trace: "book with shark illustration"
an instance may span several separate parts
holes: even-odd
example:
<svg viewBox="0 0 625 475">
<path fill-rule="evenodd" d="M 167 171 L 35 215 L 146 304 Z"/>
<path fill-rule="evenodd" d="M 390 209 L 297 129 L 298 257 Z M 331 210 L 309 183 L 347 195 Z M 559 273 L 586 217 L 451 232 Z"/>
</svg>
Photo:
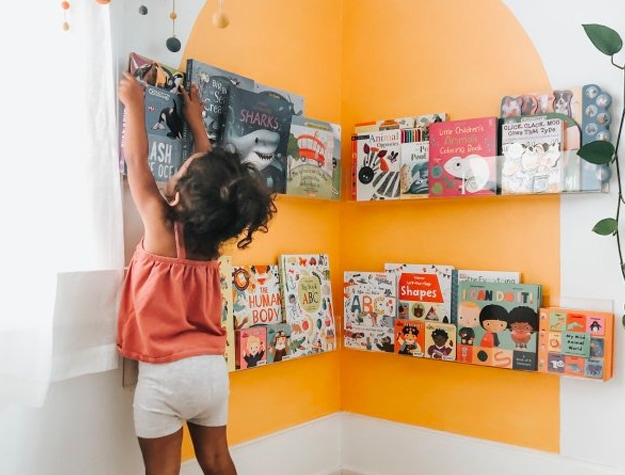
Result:
<svg viewBox="0 0 625 475">
<path fill-rule="evenodd" d="M 270 95 L 252 92 L 238 88 L 230 88 L 221 145 L 232 146 L 240 155 L 242 161 L 250 163 L 258 169 L 265 179 L 268 187 L 271 191 L 278 193 L 286 193 L 287 150 L 292 119 L 291 108 L 288 102 Z"/>
<path fill-rule="evenodd" d="M 188 58 L 186 64 L 185 88 L 189 91 L 191 82 L 198 87 L 200 98 L 204 106 L 203 119 L 206 132 L 212 144 L 220 144 L 225 122 L 225 114 L 228 103 L 229 94 L 232 89 L 244 89 L 250 91 L 255 91 L 255 81 L 240 74 L 222 69 L 193 58 Z M 185 127 L 184 136 L 185 158 L 192 153 L 193 147 L 192 139 L 189 128 Z"/>
<path fill-rule="evenodd" d="M 498 148 L 498 135 L 499 123 L 497 118 L 492 116 L 431 123 L 429 142 L 429 165 L 428 169 L 429 193 L 431 197 L 490 195 L 498 194 L 497 160 Z"/>
</svg>

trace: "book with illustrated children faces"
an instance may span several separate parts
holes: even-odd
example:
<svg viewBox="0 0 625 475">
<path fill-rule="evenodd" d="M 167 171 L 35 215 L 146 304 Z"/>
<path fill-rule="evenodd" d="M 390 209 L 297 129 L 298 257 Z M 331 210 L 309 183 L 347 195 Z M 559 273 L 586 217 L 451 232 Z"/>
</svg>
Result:
<svg viewBox="0 0 625 475">
<path fill-rule="evenodd" d="M 329 258 L 327 254 L 282 254 L 279 259 L 284 321 L 291 329 L 291 341 L 302 341 L 299 345 L 293 348 L 293 355 L 297 357 L 329 351 L 336 349 L 335 319 L 333 310 Z"/>
<path fill-rule="evenodd" d="M 371 351 L 394 352 L 394 322 L 396 317 L 397 305 L 395 276 L 392 272 L 345 271 L 343 283 L 344 307 L 343 319 L 344 331 L 344 346 L 348 348 Z"/>
<path fill-rule="evenodd" d="M 277 264 L 267 265 L 249 265 L 233 266 L 231 278 L 233 304 L 234 326 L 237 330 L 263 324 L 279 323 L 283 322 L 282 307 L 282 299 L 280 285 L 279 269 Z"/>
<path fill-rule="evenodd" d="M 560 193 L 565 189 L 564 142 L 564 123 L 561 118 L 544 116 L 530 116 L 506 119 L 501 125 L 501 146 L 503 158 L 501 168 L 501 194 L 529 193 Z"/>
<path fill-rule="evenodd" d="M 456 358 L 456 341 L 457 329 L 455 324 L 425 321 L 424 324 L 425 341 L 423 350 L 425 358 L 434 359 L 445 361 L 454 361 Z"/>
<path fill-rule="evenodd" d="M 339 200 L 341 187 L 340 178 L 341 129 L 340 125 L 305 117 L 293 116 L 290 131 L 287 154 L 286 195 L 300 196 Z"/>
<path fill-rule="evenodd" d="M 355 191 L 353 195 L 357 201 L 392 200 L 400 199 L 400 177 L 401 129 L 389 129 L 352 135 L 352 155 L 354 168 L 352 180 L 352 186 Z"/>
<path fill-rule="evenodd" d="M 235 357 L 234 320 L 233 314 L 232 271 L 231 256 L 224 255 L 219 257 L 220 284 L 222 295 L 222 312 L 221 325 L 226 331 L 226 346 L 224 356 L 226 360 L 229 372 L 236 370 Z"/>
<path fill-rule="evenodd" d="M 401 355 L 416 357 L 424 357 L 425 339 L 425 322 L 421 320 L 412 320 L 400 318 L 395 320 L 394 329 L 394 352 Z"/>
<path fill-rule="evenodd" d="M 458 283 L 457 340 L 457 352 L 456 361 L 466 363 L 518 370 L 537 371 L 538 312 L 542 301 L 542 288 L 540 284 L 483 282 L 464 280 Z"/>
<path fill-rule="evenodd" d="M 613 363 L 614 313 L 595 310 L 557 307 L 545 307 L 540 309 L 540 314 L 538 345 L 538 371 L 552 374 L 603 381 L 611 379 L 613 375 Z"/>
<path fill-rule="evenodd" d="M 437 122 L 432 124 L 429 129 L 429 160 L 428 173 L 429 197 L 435 197 L 493 195 L 498 194 L 498 175 L 497 158 L 499 146 L 498 136 L 499 132 L 499 122 L 497 117 L 484 117 Z"/>
<path fill-rule="evenodd" d="M 235 330 L 235 341 L 236 369 L 242 369 L 255 368 L 266 364 L 267 360 L 267 326 L 256 326 L 238 330 Z"/>
</svg>

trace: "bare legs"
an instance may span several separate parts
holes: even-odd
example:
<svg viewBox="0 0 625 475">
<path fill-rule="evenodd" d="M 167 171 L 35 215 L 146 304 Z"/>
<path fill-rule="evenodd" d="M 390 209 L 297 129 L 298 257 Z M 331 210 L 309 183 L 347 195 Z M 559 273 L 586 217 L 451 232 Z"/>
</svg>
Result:
<svg viewBox="0 0 625 475">
<path fill-rule="evenodd" d="M 216 427 L 211 427 L 201 426 L 188 422 L 188 426 L 197 460 L 205 475 L 237 475 L 236 469 L 230 455 L 227 440 L 226 426 Z"/>
<path fill-rule="evenodd" d="M 140 448 L 142 453 L 146 475 L 179 475 L 181 463 L 181 453 L 183 434 L 182 427 L 180 430 L 172 434 L 163 437 L 155 438 L 138 438 Z"/>
</svg>

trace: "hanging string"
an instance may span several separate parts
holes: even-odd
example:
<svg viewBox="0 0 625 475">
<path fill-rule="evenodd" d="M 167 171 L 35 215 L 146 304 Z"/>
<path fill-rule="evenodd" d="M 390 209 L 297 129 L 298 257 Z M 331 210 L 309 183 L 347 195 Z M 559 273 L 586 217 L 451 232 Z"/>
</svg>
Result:
<svg viewBox="0 0 625 475">
<path fill-rule="evenodd" d="M 177 17 L 175 4 L 175 0 L 172 0 L 172 11 L 169 16 L 172 21 L 172 36 L 166 40 L 166 47 L 172 52 L 176 52 L 180 50 L 181 46 L 180 41 L 176 38 L 175 33 L 175 22 Z"/>
</svg>

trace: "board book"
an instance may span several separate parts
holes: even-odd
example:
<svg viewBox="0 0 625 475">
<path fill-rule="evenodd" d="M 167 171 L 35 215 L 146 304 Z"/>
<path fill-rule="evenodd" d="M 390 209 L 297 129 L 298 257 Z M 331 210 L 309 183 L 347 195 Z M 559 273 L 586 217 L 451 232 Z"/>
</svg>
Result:
<svg viewBox="0 0 625 475">
<path fill-rule="evenodd" d="M 289 108 L 284 101 L 269 95 L 252 92 L 239 88 L 231 88 L 228 94 L 228 101 L 222 139 L 222 145 L 233 147 L 239 154 L 242 161 L 253 165 L 261 174 L 264 178 L 267 186 L 272 192 L 285 193 L 286 185 L 287 151 L 292 118 Z"/>
<path fill-rule="evenodd" d="M 510 283 L 474 282 L 465 280 L 458 283 L 457 361 L 474 364 L 519 370 L 537 371 L 538 312 L 542 301 L 541 285 L 525 283 L 515 284 Z"/>
<path fill-rule="evenodd" d="M 395 278 L 394 274 L 386 272 L 345 271 L 343 283 L 344 307 L 343 319 L 344 325 L 344 347 L 364 350 L 393 352 L 393 328 L 397 307 Z"/>
<path fill-rule="evenodd" d="M 457 332 L 456 325 L 450 323 L 446 323 L 426 321 L 424 325 L 425 340 L 424 345 L 424 358 L 435 359 L 446 361 L 454 361 L 456 358 L 456 338 Z"/>
<path fill-rule="evenodd" d="M 499 124 L 497 117 L 488 117 L 476 118 L 437 122 L 430 125 L 429 152 L 430 159 L 428 170 L 429 192 L 430 197 L 490 195 L 498 194 L 498 182 L 497 165 Z"/>
<path fill-rule="evenodd" d="M 562 119 L 545 116 L 529 116 L 517 118 L 511 118 L 502 123 L 501 130 L 502 165 L 501 178 L 501 194 L 529 193 L 559 193 L 563 191 L 565 186 L 564 147 L 564 123 Z"/>
<path fill-rule="evenodd" d="M 583 309 L 576 309 L 557 307 L 545 307 L 540 309 L 538 364 L 538 370 L 541 372 L 602 381 L 606 381 L 612 378 L 613 370 L 614 313 L 602 312 Z"/>
<path fill-rule="evenodd" d="M 340 130 L 340 126 L 322 121 L 305 117 L 293 116 L 290 131 L 287 153 L 286 194 L 294 196 L 302 196 L 329 199 L 338 199 L 340 195 L 340 158 Z"/>
<path fill-rule="evenodd" d="M 302 346 L 305 342 L 306 338 L 302 336 L 296 337 L 293 334 L 293 329 L 291 325 L 287 323 L 275 323 L 266 326 L 267 336 L 267 345 L 266 364 L 275 363 L 288 360 L 302 355 Z"/>
<path fill-rule="evenodd" d="M 458 281 L 490 282 L 507 283 L 520 283 L 521 273 L 517 271 L 502 271 L 476 270 L 462 269 L 458 271 Z"/>
<path fill-rule="evenodd" d="M 267 265 L 252 265 L 234 266 L 232 270 L 232 289 L 234 325 L 237 330 L 261 324 L 279 323 L 283 322 L 282 311 L 282 302 L 280 286 L 279 269 L 277 263 Z"/>
<path fill-rule="evenodd" d="M 267 326 L 255 326 L 235 331 L 236 365 L 236 369 L 244 369 L 257 367 L 266 364 L 267 330 Z"/>
<path fill-rule="evenodd" d="M 203 117 L 204 127 L 209 139 L 212 144 L 221 144 L 222 136 L 225 125 L 225 116 L 230 92 L 233 88 L 254 91 L 255 87 L 254 80 L 237 73 L 223 69 L 217 67 L 194 58 L 187 58 L 186 66 L 185 88 L 189 91 L 191 82 L 198 87 L 200 98 L 203 104 Z M 184 135 L 185 158 L 192 153 L 193 147 L 192 137 L 189 129 L 185 126 Z"/>
<path fill-rule="evenodd" d="M 371 132 L 352 136 L 352 152 L 355 159 L 355 167 L 352 186 L 355 191 L 356 201 L 387 200 L 400 199 L 400 157 L 401 133 L 399 129 L 391 129 Z"/>
<path fill-rule="evenodd" d="M 222 295 L 222 312 L 221 325 L 226 331 L 226 344 L 224 356 L 230 372 L 236 369 L 236 364 L 234 326 L 232 287 L 232 271 L 231 256 L 223 255 L 219 259 L 220 284 Z"/>
<path fill-rule="evenodd" d="M 336 349 L 335 321 L 332 302 L 329 259 L 327 254 L 284 254 L 279 257 L 280 279 L 282 292 L 284 321 L 291 327 L 293 340 L 304 339 L 294 350 L 294 356 L 302 356 Z"/>
<path fill-rule="evenodd" d="M 396 319 L 394 328 L 395 332 L 395 353 L 401 355 L 417 357 L 424 357 L 425 339 L 425 322 L 421 320 Z"/>
<path fill-rule="evenodd" d="M 457 277 L 457 272 L 454 266 L 431 264 L 393 263 L 384 263 L 384 271 L 391 271 L 395 274 L 397 282 L 398 318 L 418 320 L 437 321 L 444 323 L 453 323 L 455 319 L 455 292 Z"/>
</svg>

